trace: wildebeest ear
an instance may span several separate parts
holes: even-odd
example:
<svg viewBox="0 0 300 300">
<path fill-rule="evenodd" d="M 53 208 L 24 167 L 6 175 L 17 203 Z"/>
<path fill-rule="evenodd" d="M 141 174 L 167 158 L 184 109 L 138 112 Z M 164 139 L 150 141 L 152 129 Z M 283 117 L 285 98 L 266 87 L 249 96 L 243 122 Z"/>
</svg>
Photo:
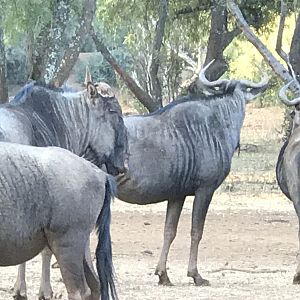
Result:
<svg viewBox="0 0 300 300">
<path fill-rule="evenodd" d="M 99 94 L 104 98 L 114 98 L 115 96 L 113 89 L 107 83 L 103 82 L 100 82 L 96 84 L 95 85 Z"/>
<path fill-rule="evenodd" d="M 88 96 L 91 100 L 92 98 L 92 103 L 95 104 L 95 98 L 96 98 L 98 93 L 97 89 L 93 83 L 92 82 L 88 82 L 87 84 L 87 88 Z"/>
</svg>

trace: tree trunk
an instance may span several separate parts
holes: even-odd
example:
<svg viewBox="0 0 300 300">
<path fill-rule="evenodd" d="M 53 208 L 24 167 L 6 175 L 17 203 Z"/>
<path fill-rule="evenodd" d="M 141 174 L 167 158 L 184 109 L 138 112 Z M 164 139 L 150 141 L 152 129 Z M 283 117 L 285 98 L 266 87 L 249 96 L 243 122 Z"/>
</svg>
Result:
<svg viewBox="0 0 300 300">
<path fill-rule="evenodd" d="M 296 20 L 296 25 L 293 36 L 290 51 L 290 55 L 289 53 L 290 58 L 290 62 L 292 66 L 296 76 L 297 79 L 300 83 L 300 13 L 298 13 L 297 22 Z"/>
<path fill-rule="evenodd" d="M 4 103 L 7 102 L 8 98 L 8 92 L 6 78 L 6 59 L 5 54 L 4 37 L 4 33 L 2 27 L 0 27 L 0 103 Z"/>
<path fill-rule="evenodd" d="M 56 2 L 54 10 L 54 21 L 52 26 L 51 35 L 49 36 L 49 40 L 47 54 L 47 59 L 45 65 L 43 69 L 42 76 L 47 84 L 49 82 L 53 79 L 59 65 L 62 54 L 66 47 L 65 39 L 64 34 L 67 23 L 70 13 L 70 0 L 60 0 Z"/>
<path fill-rule="evenodd" d="M 271 67 L 275 73 L 281 77 L 283 81 L 287 83 L 293 80 L 293 77 L 289 73 L 287 69 L 283 67 L 283 66 L 274 56 L 268 49 L 255 34 L 254 34 L 245 20 L 238 6 L 232 2 L 228 0 L 228 8 L 232 14 L 235 18 L 238 24 L 248 40 L 253 44 L 265 59 Z M 290 87 L 293 92 L 297 95 L 300 95 L 300 90 L 297 84 L 291 84 Z"/>
<path fill-rule="evenodd" d="M 143 105 L 151 112 L 161 107 L 161 104 L 153 100 L 144 90 L 139 87 L 129 74 L 126 73 L 117 62 L 113 56 L 111 54 L 104 44 L 102 40 L 99 39 L 94 30 L 92 30 L 92 37 L 96 46 L 96 48 L 110 64 L 115 71 L 119 74 L 128 88 Z"/>
<path fill-rule="evenodd" d="M 85 0 L 83 8 L 82 14 L 79 21 L 79 25 L 73 37 L 68 49 L 67 49 L 55 75 L 51 81 L 55 86 L 60 86 L 66 81 L 69 76 L 71 71 L 77 60 L 84 40 L 90 34 L 91 26 L 95 14 L 96 6 L 96 0 Z"/>
<path fill-rule="evenodd" d="M 206 75 L 209 80 L 215 80 L 222 76 L 228 69 L 228 65 L 224 57 L 223 52 L 232 41 L 241 31 L 237 28 L 231 31 L 228 31 L 227 24 L 227 17 L 226 1 L 224 0 L 218 1 L 214 0 L 212 4 L 211 13 L 211 25 L 209 37 L 208 42 L 206 59 L 204 64 L 206 65 L 214 59 L 215 61 L 211 67 L 207 70 Z"/>
<path fill-rule="evenodd" d="M 159 18 L 156 25 L 155 35 L 153 45 L 152 54 L 152 58 L 151 62 L 149 75 L 150 75 L 151 90 L 151 94 L 154 101 L 162 105 L 162 90 L 160 81 L 158 77 L 158 72 L 160 65 L 160 52 L 165 31 L 165 26 L 167 18 L 168 10 L 168 0 L 161 0 L 160 3 L 159 14 Z"/>
<path fill-rule="evenodd" d="M 40 32 L 35 41 L 33 39 L 29 39 L 28 51 L 29 55 L 28 56 L 28 60 L 27 64 L 29 65 L 28 70 L 29 68 L 29 78 L 33 79 L 34 80 L 42 80 L 45 68 L 46 63 L 46 59 L 48 55 L 48 45 L 49 37 L 51 34 L 51 24 L 49 23 L 43 26 Z"/>
</svg>

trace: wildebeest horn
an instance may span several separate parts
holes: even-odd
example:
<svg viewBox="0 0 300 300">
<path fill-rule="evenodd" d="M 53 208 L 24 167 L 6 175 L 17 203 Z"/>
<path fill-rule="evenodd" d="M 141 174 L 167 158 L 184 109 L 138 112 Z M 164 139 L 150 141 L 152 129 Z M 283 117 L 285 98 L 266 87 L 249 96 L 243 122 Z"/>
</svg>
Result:
<svg viewBox="0 0 300 300">
<path fill-rule="evenodd" d="M 294 79 L 287 84 L 282 87 L 279 92 L 279 97 L 280 97 L 282 102 L 288 106 L 294 106 L 300 103 L 300 97 L 296 98 L 292 100 L 290 100 L 287 98 L 286 91 L 289 87 L 294 81 Z"/>
<path fill-rule="evenodd" d="M 199 79 L 202 84 L 205 88 L 217 88 L 217 87 L 221 88 L 221 87 L 225 88 L 232 80 L 224 79 L 219 79 L 215 81 L 211 81 L 211 83 L 205 76 L 205 72 L 210 66 L 215 61 L 213 60 L 208 64 L 200 71 L 199 75 Z M 238 82 L 242 85 L 247 88 L 261 88 L 267 85 L 269 80 L 268 76 L 266 72 L 263 72 L 264 76 L 261 82 L 257 83 L 247 80 L 240 80 L 236 82 Z"/>
<path fill-rule="evenodd" d="M 211 91 L 211 88 L 215 88 L 223 86 L 226 86 L 230 81 L 231 80 L 223 79 L 219 79 L 214 81 L 210 81 L 206 78 L 205 73 L 206 70 L 213 64 L 214 60 L 213 60 L 209 63 L 200 71 L 199 76 L 199 80 L 202 85 L 206 88 L 209 88 Z"/>
<path fill-rule="evenodd" d="M 86 65 L 86 71 L 84 85 L 87 86 L 88 82 L 92 82 L 92 79 L 90 71 L 88 65 Z"/>
<path fill-rule="evenodd" d="M 240 84 L 241 84 L 248 88 L 261 88 L 267 85 L 269 81 L 269 78 L 266 72 L 263 71 L 263 78 L 259 83 L 255 83 L 251 81 L 247 80 L 240 80 Z"/>
</svg>

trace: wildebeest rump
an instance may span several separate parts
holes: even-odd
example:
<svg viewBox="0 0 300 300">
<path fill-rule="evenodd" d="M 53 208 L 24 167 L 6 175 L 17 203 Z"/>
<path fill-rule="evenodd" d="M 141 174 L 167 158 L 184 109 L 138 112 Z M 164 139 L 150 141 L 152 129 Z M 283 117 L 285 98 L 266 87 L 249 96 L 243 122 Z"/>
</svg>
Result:
<svg viewBox="0 0 300 300">
<path fill-rule="evenodd" d="M 202 236 L 206 214 L 214 192 L 223 181 L 230 171 L 232 156 L 239 143 L 241 127 L 244 119 L 246 103 L 266 89 L 267 81 L 256 84 L 246 81 L 219 80 L 215 82 L 208 82 L 204 75 L 207 65 L 200 73 L 201 82 L 210 91 L 218 95 L 202 96 L 194 94 L 183 97 L 161 109 L 148 115 L 142 116 L 132 116 L 124 118 L 128 133 L 129 153 L 128 172 L 118 177 L 118 198 L 124 201 L 143 205 L 168 200 L 164 234 L 164 241 L 160 259 L 155 272 L 159 277 L 159 283 L 167 285 L 171 284 L 166 271 L 166 262 L 170 246 L 176 235 L 177 226 L 186 195 L 195 195 L 192 215 L 191 246 L 188 270 L 188 276 L 192 277 L 196 285 L 205 285 L 209 283 L 199 275 L 197 267 L 198 246 Z"/>
<path fill-rule="evenodd" d="M 282 101 L 288 106 L 294 107 L 292 124 L 292 128 L 289 135 L 287 139 L 284 143 L 280 151 L 276 167 L 276 175 L 278 183 L 282 191 L 286 196 L 288 198 L 293 201 L 293 204 L 298 217 L 299 225 L 300 226 L 300 98 L 296 98 L 292 100 L 288 100 L 286 95 L 286 91 L 289 85 L 290 84 L 286 84 L 280 91 L 279 95 Z M 294 278 L 292 283 L 300 284 L 300 256 L 298 253 L 298 264 Z M 300 244 L 300 228 L 298 230 L 299 246 Z"/>
<path fill-rule="evenodd" d="M 91 163 L 63 149 L 54 147 L 43 148 L 0 142 L 0 266 L 8 266 L 22 263 L 34 257 L 46 246 L 50 247 L 59 263 L 63 279 L 67 289 L 69 299 L 76 300 L 92 299 L 99 300 L 101 291 L 101 299 L 117 298 L 114 283 L 110 231 L 110 207 L 111 197 L 115 192 L 116 185 L 114 178 L 100 170 Z M 89 235 L 96 224 L 98 231 L 98 243 L 96 251 L 97 268 L 100 279 L 100 287 L 98 277 L 94 271 L 89 250 Z"/>
<path fill-rule="evenodd" d="M 11 102 L 0 106 L 0 141 L 4 141 L 37 146 L 56 146 L 67 149 L 78 155 L 90 160 L 98 166 L 106 165 L 108 172 L 115 175 L 125 170 L 124 161 L 127 148 L 127 138 L 120 105 L 112 93 L 103 93 L 92 84 L 88 82 L 86 91 L 65 93 L 60 90 L 56 91 L 32 82 L 20 90 Z M 26 295 L 25 272 L 25 265 L 22 265 L 19 271 L 15 289 L 16 299 L 23 299 Z M 48 275 L 44 275 L 45 267 L 43 273 L 40 292 L 40 298 L 50 299 L 52 292 Z M 50 261 L 50 254 L 46 251 L 43 258 L 43 262 Z"/>
</svg>

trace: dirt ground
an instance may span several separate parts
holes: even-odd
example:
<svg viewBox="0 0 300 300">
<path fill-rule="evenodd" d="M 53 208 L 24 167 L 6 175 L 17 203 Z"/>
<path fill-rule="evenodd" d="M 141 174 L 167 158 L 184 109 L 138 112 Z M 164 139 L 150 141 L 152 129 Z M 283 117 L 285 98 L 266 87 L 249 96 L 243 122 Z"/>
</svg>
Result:
<svg viewBox="0 0 300 300">
<path fill-rule="evenodd" d="M 208 215 L 204 236 L 201 243 L 199 254 L 199 266 L 202 276 L 210 280 L 211 287 L 195 287 L 190 279 L 186 275 L 190 240 L 189 236 L 192 199 L 187 199 L 182 215 L 177 236 L 171 248 L 169 259 L 169 275 L 174 285 L 173 287 L 162 287 L 157 285 L 157 279 L 154 272 L 162 244 L 162 231 L 164 220 L 165 203 L 143 207 L 126 204 L 116 200 L 113 205 L 113 217 L 112 232 L 115 270 L 118 278 L 118 290 L 120 299 L 196 299 L 294 299 L 299 295 L 300 286 L 292 285 L 292 277 L 296 266 L 297 238 L 297 221 L 292 205 L 279 194 L 271 198 L 266 194 L 262 194 L 258 197 L 234 196 L 219 193 L 213 201 Z M 39 256 L 27 264 L 27 278 L 29 299 L 37 299 L 41 265 Z M 13 267 L 0 268 L 0 299 L 12 299 L 11 289 L 15 279 L 17 268 Z M 51 269 L 53 288 L 58 299 L 66 299 L 66 292 L 58 269 Z M 92 249 L 95 248 L 95 238 L 92 237 Z"/>
<path fill-rule="evenodd" d="M 242 133 L 241 142 L 241 155 L 234 157 L 231 173 L 214 197 L 208 213 L 203 239 L 200 244 L 198 268 L 203 277 L 210 280 L 211 287 L 195 287 L 191 279 L 186 277 L 189 253 L 192 198 L 187 199 L 181 217 L 176 238 L 171 248 L 168 262 L 170 279 L 175 286 L 163 287 L 157 285 L 158 278 L 154 274 L 162 245 L 164 218 L 166 203 L 144 206 L 130 205 L 117 200 L 113 204 L 112 239 L 113 243 L 114 263 L 118 280 L 118 291 L 120 300 L 191 299 L 292 299 L 299 297 L 300 287 L 292 284 L 292 280 L 296 266 L 296 256 L 298 248 L 297 232 L 298 228 L 297 218 L 292 205 L 279 191 L 276 183 L 274 170 L 277 156 L 281 142 L 279 133 L 282 120 L 282 109 L 278 108 L 257 109 L 249 106 Z M 27 279 L 29 300 L 37 298 L 41 270 L 40 255 L 27 264 Z M 12 299 L 12 289 L 17 272 L 17 267 L 0 268 L 0 300 Z M 58 269 L 51 269 L 52 285 L 57 299 L 66 299 L 66 292 Z M 95 239 L 93 235 L 91 248 L 95 249 Z"/>
</svg>

